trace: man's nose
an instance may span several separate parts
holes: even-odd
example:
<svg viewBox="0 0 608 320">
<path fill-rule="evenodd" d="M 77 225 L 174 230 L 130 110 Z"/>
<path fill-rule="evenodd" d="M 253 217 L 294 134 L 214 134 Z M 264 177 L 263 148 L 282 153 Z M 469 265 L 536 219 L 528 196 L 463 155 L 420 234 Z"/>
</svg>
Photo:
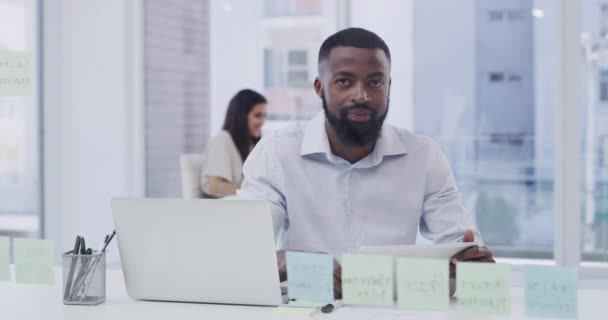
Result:
<svg viewBox="0 0 608 320">
<path fill-rule="evenodd" d="M 369 94 L 368 94 L 364 84 L 358 84 L 353 88 L 354 90 L 352 98 L 352 102 L 356 104 L 363 104 L 369 102 L 370 100 Z"/>
</svg>

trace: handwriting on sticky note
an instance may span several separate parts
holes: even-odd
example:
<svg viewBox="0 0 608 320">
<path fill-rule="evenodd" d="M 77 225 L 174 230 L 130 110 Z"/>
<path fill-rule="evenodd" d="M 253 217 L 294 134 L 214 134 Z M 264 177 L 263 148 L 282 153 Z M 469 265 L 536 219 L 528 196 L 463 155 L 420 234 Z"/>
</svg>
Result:
<svg viewBox="0 0 608 320">
<path fill-rule="evenodd" d="M 33 94 L 34 82 L 33 69 L 32 52 L 12 51 L 0 51 L 0 96 L 32 96 Z"/>
<path fill-rule="evenodd" d="M 54 284 L 55 280 L 52 264 L 53 254 L 52 242 L 48 240 L 26 239 L 14 239 L 15 270 L 16 280 L 18 283 L 39 284 Z"/>
<path fill-rule="evenodd" d="M 0 237 L 0 281 L 9 281 L 10 279 L 9 264 L 9 238 L 7 237 Z"/>
<path fill-rule="evenodd" d="M 542 266 L 525 266 L 523 270 L 525 278 L 525 288 L 526 314 L 530 316 L 547 317 L 576 318 L 578 314 L 578 276 L 577 269 L 572 267 Z"/>
<path fill-rule="evenodd" d="M 408 259 L 402 258 L 397 261 L 398 301 L 398 305 L 403 308 L 426 310 L 447 310 L 449 303 L 449 262 L 445 260 L 421 259 Z"/>
<path fill-rule="evenodd" d="M 294 252 L 288 251 L 286 254 L 288 285 L 288 292 L 289 298 L 328 303 L 333 301 L 334 296 L 333 281 L 333 257 L 328 255 L 302 252 Z"/>
<path fill-rule="evenodd" d="M 385 256 L 359 255 L 346 254 L 343 258 L 342 275 L 342 282 L 343 300 L 345 304 L 360 305 L 382 305 L 384 306 L 393 304 L 393 258 Z"/>
<path fill-rule="evenodd" d="M 510 292 L 510 283 L 509 268 L 504 265 L 489 263 L 480 263 L 463 262 L 456 264 L 457 272 L 456 276 L 457 282 L 456 288 L 457 296 L 457 306 L 459 310 L 470 313 L 487 314 L 510 314 L 511 309 Z"/>
</svg>

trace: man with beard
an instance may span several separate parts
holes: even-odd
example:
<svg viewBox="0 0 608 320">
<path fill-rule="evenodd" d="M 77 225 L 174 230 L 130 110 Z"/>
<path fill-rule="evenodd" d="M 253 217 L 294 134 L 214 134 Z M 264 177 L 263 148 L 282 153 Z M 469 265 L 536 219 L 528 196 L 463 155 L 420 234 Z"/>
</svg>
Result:
<svg viewBox="0 0 608 320">
<path fill-rule="evenodd" d="M 478 244 L 452 257 L 452 261 L 493 261 L 491 251 L 483 246 L 470 221 L 469 214 L 464 207 L 453 174 L 446 158 L 436 143 L 429 139 L 389 125 L 383 125 L 389 107 L 391 60 L 389 48 L 382 39 L 372 32 L 358 28 L 350 28 L 338 32 L 325 40 L 320 48 L 318 60 L 318 75 L 314 83 L 315 91 L 321 99 L 324 111 L 307 123 L 282 130 L 263 138 L 252 151 L 244 165 L 244 182 L 236 197 L 244 199 L 263 199 L 271 203 L 281 278 L 286 279 L 284 250 L 328 253 L 336 258 L 334 278 L 337 298 L 341 295 L 339 262 L 343 254 L 363 246 L 379 246 L 415 244 L 418 229 L 422 235 L 436 243 L 473 242 Z"/>
</svg>

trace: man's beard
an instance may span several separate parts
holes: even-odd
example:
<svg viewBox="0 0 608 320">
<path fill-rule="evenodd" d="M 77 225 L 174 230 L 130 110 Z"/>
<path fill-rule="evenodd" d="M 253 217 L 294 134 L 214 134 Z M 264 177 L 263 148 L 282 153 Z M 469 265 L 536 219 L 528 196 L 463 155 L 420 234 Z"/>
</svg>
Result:
<svg viewBox="0 0 608 320">
<path fill-rule="evenodd" d="M 386 112 L 382 115 L 378 117 L 378 112 L 366 103 L 362 104 L 356 104 L 352 106 L 343 108 L 340 111 L 339 117 L 337 117 L 328 111 L 327 102 L 324 96 L 322 96 L 322 103 L 326 118 L 338 136 L 342 143 L 348 146 L 365 146 L 375 143 L 380 136 L 383 123 L 388 112 L 389 104 L 389 98 L 387 101 Z M 370 112 L 370 119 L 362 122 L 356 121 L 352 121 L 347 118 L 348 112 L 355 109 L 363 109 Z"/>
</svg>

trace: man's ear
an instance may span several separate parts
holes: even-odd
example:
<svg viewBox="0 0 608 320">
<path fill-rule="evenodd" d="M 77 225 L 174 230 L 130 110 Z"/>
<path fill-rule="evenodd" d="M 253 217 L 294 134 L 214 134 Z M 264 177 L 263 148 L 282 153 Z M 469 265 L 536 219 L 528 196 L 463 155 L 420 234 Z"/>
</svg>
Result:
<svg viewBox="0 0 608 320">
<path fill-rule="evenodd" d="M 319 97 L 323 97 L 323 87 L 321 82 L 318 76 L 317 76 L 314 81 L 314 88 L 316 93 Z"/>
</svg>

